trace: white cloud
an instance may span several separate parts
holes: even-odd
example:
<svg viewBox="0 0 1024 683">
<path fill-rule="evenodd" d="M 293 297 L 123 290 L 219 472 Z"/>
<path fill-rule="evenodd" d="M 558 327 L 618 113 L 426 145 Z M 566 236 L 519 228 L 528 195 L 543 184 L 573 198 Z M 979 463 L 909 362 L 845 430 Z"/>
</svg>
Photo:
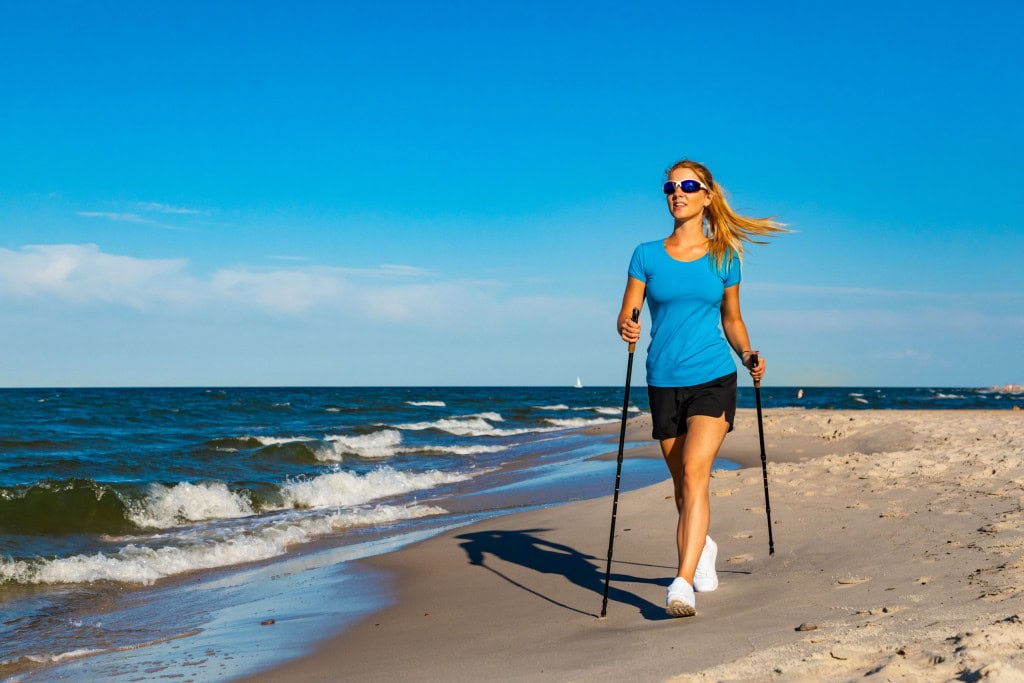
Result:
<svg viewBox="0 0 1024 683">
<path fill-rule="evenodd" d="M 84 217 L 99 218 L 103 218 L 116 221 L 138 223 L 154 223 L 154 221 L 134 213 L 103 212 L 89 211 L 81 211 L 77 214 Z"/>
<path fill-rule="evenodd" d="M 210 211 L 175 206 L 154 202 L 135 202 L 133 205 L 137 210 L 145 212 L 154 212 L 166 214 L 185 215 L 209 215 Z"/>
<path fill-rule="evenodd" d="M 354 268 L 297 266 L 271 269 L 243 267 L 221 268 L 205 278 L 188 273 L 188 259 L 149 259 L 105 253 L 96 244 L 28 245 L 17 251 L 0 249 L 0 299 L 46 298 L 74 305 L 101 304 L 146 309 L 210 310 L 217 307 L 293 316 L 342 314 L 346 318 L 432 328 L 466 324 L 485 325 L 511 320 L 532 321 L 559 311 L 589 309 L 586 304 L 549 297 L 530 298 L 512 294 L 500 282 L 476 280 L 449 280 L 414 266 L 389 264 L 374 268 Z"/>
<path fill-rule="evenodd" d="M 189 283 L 183 272 L 187 264 L 186 259 L 142 259 L 104 253 L 94 244 L 62 244 L 58 245 L 28 245 L 17 251 L 0 249 L 0 297 L 50 297 L 73 303 L 110 303 L 140 308 L 156 303 L 181 300 L 190 295 Z"/>
<path fill-rule="evenodd" d="M 285 313 L 295 314 L 302 313 L 314 307 L 330 304 L 345 299 L 350 287 L 340 273 L 331 269 L 304 268 L 300 269 L 263 272 L 240 269 L 224 269 L 215 273 L 209 283 L 209 291 L 213 299 Z"/>
</svg>

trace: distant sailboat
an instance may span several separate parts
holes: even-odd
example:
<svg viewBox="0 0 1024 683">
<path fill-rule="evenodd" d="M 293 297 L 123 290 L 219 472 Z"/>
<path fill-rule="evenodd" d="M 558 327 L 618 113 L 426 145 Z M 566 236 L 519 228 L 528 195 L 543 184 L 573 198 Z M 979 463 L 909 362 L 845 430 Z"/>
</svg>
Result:
<svg viewBox="0 0 1024 683">
<path fill-rule="evenodd" d="M 581 383 L 581 378 L 577 375 L 576 381 L 574 387 L 578 389 L 583 388 L 582 381 Z"/>
</svg>

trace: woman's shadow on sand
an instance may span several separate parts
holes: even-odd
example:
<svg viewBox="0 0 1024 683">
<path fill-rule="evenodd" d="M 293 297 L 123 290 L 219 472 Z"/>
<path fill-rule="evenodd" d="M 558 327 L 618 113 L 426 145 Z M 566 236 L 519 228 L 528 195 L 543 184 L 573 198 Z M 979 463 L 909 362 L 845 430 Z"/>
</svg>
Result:
<svg viewBox="0 0 1024 683">
<path fill-rule="evenodd" d="M 597 612 L 590 612 L 568 605 L 541 593 L 506 575 L 486 563 L 486 555 L 542 573 L 559 575 L 594 594 L 595 606 L 604 594 L 605 584 L 604 579 L 606 558 L 600 558 L 582 553 L 571 547 L 543 539 L 536 535 L 550 529 L 527 529 L 523 530 L 497 530 L 468 533 L 455 537 L 463 541 L 460 545 L 467 554 L 470 564 L 483 567 L 512 584 L 548 602 L 581 614 L 597 617 Z M 654 579 L 612 572 L 610 577 L 609 600 L 636 607 L 644 618 L 651 620 L 669 619 L 662 607 L 616 585 L 624 582 L 645 583 L 668 586 L 670 578 Z M 633 564 L 639 566 L 656 566 L 631 563 L 613 560 L 614 564 Z"/>
</svg>

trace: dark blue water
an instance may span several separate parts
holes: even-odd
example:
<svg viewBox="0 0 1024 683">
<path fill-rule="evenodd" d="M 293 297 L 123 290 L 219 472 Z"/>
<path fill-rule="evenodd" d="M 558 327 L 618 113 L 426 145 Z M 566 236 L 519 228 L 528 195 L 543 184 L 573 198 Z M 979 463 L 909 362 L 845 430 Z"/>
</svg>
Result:
<svg viewBox="0 0 1024 683">
<path fill-rule="evenodd" d="M 445 525 L 468 514 L 515 505 L 516 491 L 533 490 L 529 505 L 609 494 L 608 465 L 590 459 L 615 447 L 578 429 L 620 421 L 622 387 L 442 388 L 0 389 L 0 605 L 7 617 L 0 626 L 0 668 L 43 652 L 42 659 L 73 650 L 131 646 L 155 635 L 138 625 L 91 635 L 81 619 L 71 619 L 78 631 L 68 636 L 65 614 L 86 611 L 123 589 L 137 590 L 198 572 L 219 570 L 284 557 L 317 540 L 338 544 Z M 1011 389 L 829 388 L 763 387 L 761 393 L 765 409 L 987 409 L 1024 405 L 1024 395 Z M 627 486 L 639 487 L 664 478 L 663 464 L 634 465 Z M 633 388 L 630 414 L 647 410 L 645 387 Z M 740 407 L 754 407 L 753 389 L 740 388 Z"/>
</svg>

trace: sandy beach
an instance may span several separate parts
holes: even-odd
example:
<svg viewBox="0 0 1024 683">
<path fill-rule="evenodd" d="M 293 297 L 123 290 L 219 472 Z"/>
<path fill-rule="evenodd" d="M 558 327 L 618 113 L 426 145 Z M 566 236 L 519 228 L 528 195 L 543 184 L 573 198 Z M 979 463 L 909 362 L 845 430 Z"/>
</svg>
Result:
<svg viewBox="0 0 1024 683">
<path fill-rule="evenodd" d="M 664 614 L 664 593 L 674 571 L 674 518 L 669 481 L 625 494 L 620 499 L 608 615 L 599 619 L 610 515 L 610 496 L 487 520 L 367 561 L 387 577 L 396 603 L 321 644 L 313 654 L 249 679 L 264 681 L 361 680 L 448 681 L 505 680 L 777 681 L 856 680 L 872 673 L 872 680 L 1024 680 L 1024 535 L 1024 411 L 768 411 L 765 419 L 775 554 L 769 557 L 755 411 L 742 409 L 721 453 L 744 467 L 714 474 L 711 534 L 719 544 L 719 590 L 697 595 L 697 617 L 673 620 Z M 653 444 L 628 450 L 624 478 L 634 457 L 660 457 Z M 629 439 L 646 440 L 648 427 L 644 416 L 631 421 Z M 605 428 L 614 452 L 617 427 Z"/>
</svg>

